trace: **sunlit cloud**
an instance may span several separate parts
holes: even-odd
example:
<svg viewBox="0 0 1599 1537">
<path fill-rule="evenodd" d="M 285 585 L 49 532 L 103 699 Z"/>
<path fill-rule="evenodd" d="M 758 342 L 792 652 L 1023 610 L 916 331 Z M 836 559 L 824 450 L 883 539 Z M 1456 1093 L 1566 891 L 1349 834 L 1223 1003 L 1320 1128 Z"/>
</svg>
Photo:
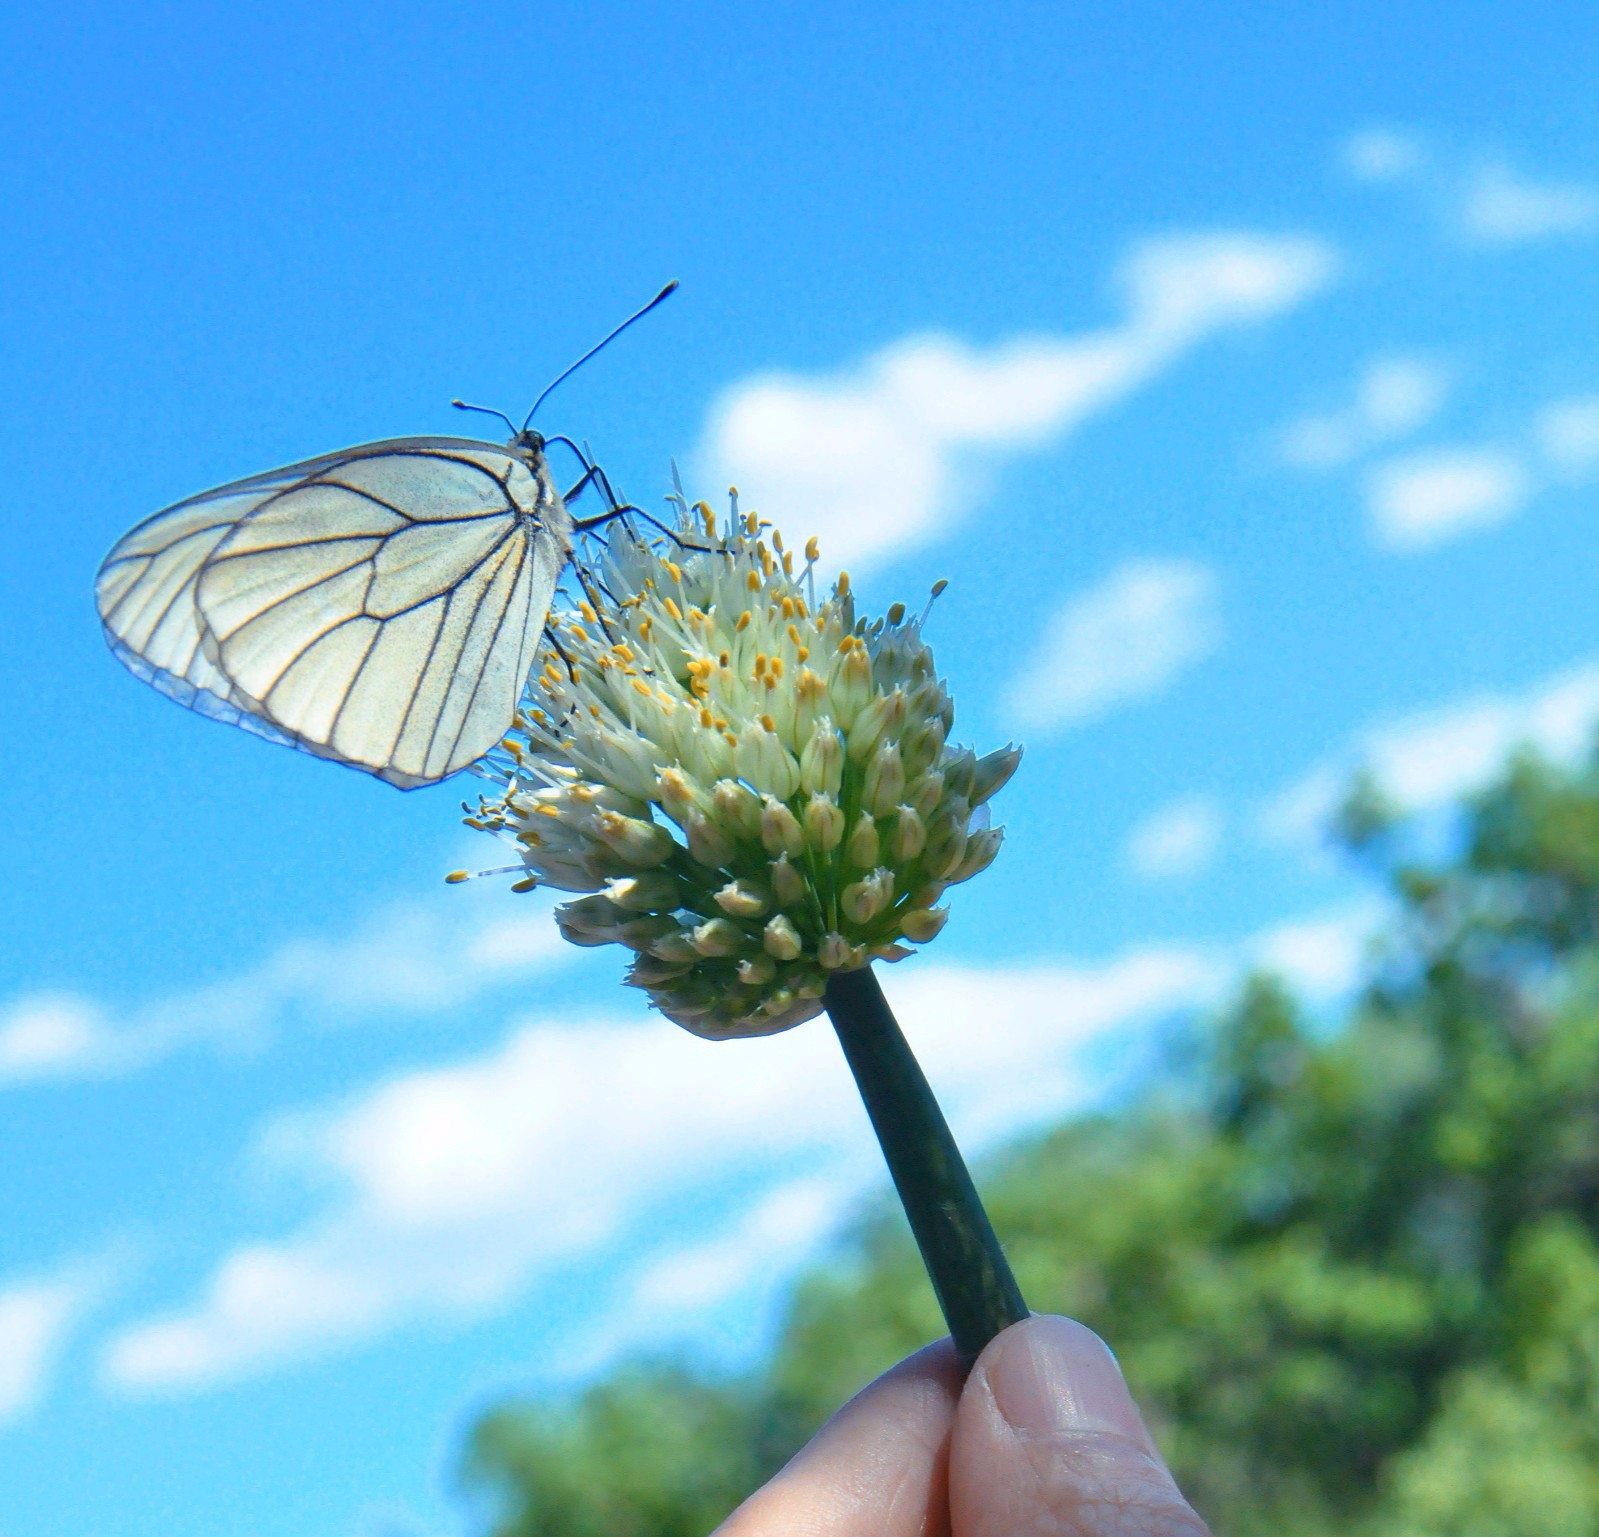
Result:
<svg viewBox="0 0 1599 1537">
<path fill-rule="evenodd" d="M 1357 382 L 1353 400 L 1342 410 L 1299 418 L 1281 431 L 1278 451 L 1285 462 L 1300 468 L 1323 470 L 1341 466 L 1381 445 L 1409 436 L 1431 422 L 1445 403 L 1451 382 L 1451 372 L 1435 360 L 1417 356 L 1393 355 L 1372 359 Z"/>
<path fill-rule="evenodd" d="M 1503 522 L 1521 510 L 1537 487 L 1518 455 L 1501 448 L 1464 446 L 1427 450 L 1384 461 L 1373 468 L 1366 483 L 1368 513 L 1379 541 L 1393 551 L 1423 550 L 1465 532 Z"/>
<path fill-rule="evenodd" d="M 1373 126 L 1355 132 L 1346 139 L 1340 148 L 1340 161 L 1347 174 L 1359 181 L 1375 183 L 1403 181 L 1416 175 L 1426 165 L 1426 154 L 1420 138 L 1406 130 L 1382 126 Z"/>
<path fill-rule="evenodd" d="M 1005 457 L 1056 442 L 1091 416 L 1124 399 L 1211 335 L 1291 310 L 1330 283 L 1338 263 L 1327 244 L 1305 237 L 1228 232 L 1164 237 L 1135 247 L 1116 274 L 1124 318 L 1103 328 L 1074 335 L 1020 337 L 991 348 L 977 348 L 950 337 L 926 334 L 897 342 L 854 367 L 821 377 L 773 372 L 735 384 L 714 404 L 695 466 L 706 484 L 740 486 L 752 504 L 798 539 L 817 533 L 829 560 L 852 564 L 907 549 L 949 532 L 969 513 L 981 495 L 985 473 Z"/>
<path fill-rule="evenodd" d="M 1211 798 L 1194 798 L 1178 801 L 1157 811 L 1134 828 L 1127 842 L 1126 857 L 1130 868 L 1141 877 L 1154 880 L 1188 877 L 1209 866 L 1220 848 L 1225 819 L 1219 805 Z"/>
<path fill-rule="evenodd" d="M 454 1006 L 533 971 L 556 968 L 576 954 L 561 940 L 542 896 L 526 901 L 514 915 L 495 915 L 471 894 L 453 889 L 433 901 L 387 908 L 341 937 L 298 939 L 236 976 L 118 1013 L 86 997 L 60 993 L 25 994 L 0 1008 L 0 1085 L 100 1077 L 131 1071 L 195 1046 L 260 1048 L 274 1040 L 290 1020 L 335 1024 L 398 1014 L 415 1017 Z"/>
<path fill-rule="evenodd" d="M 732 1179 L 756 1191 L 712 1238 L 701 1232 L 675 1255 L 650 1259 L 630 1290 L 659 1323 L 670 1281 L 696 1280 L 681 1304 L 691 1311 L 721 1284 L 734 1285 L 757 1260 L 797 1262 L 881 1176 L 876 1149 L 832 1032 L 815 1025 L 767 1040 L 710 1045 L 654 1019 L 641 1024 L 529 1022 L 491 1053 L 445 1067 L 401 1074 L 341 1105 L 280 1120 L 263 1139 L 269 1156 L 338 1195 L 298 1233 L 242 1245 L 223 1258 L 197 1298 L 184 1310 L 137 1322 L 112 1341 L 103 1362 L 109 1382 L 126 1391 L 179 1390 L 274 1367 L 429 1316 L 461 1316 L 499 1304 L 566 1266 L 628 1252 L 631 1232 L 663 1210 L 701 1208 Z M 1058 964 L 990 969 L 937 966 L 888 973 L 884 983 L 965 1145 L 974 1151 L 1079 1104 L 1090 1091 L 1081 1049 L 1111 1032 L 1211 998 L 1228 975 L 1221 959 L 1192 948 L 1145 948 L 1097 965 Z"/>
<path fill-rule="evenodd" d="M 1520 693 L 1484 694 L 1366 729 L 1346 746 L 1274 795 L 1263 810 L 1262 827 L 1272 839 L 1308 844 L 1320 837 L 1357 769 L 1368 769 L 1401 807 L 1420 812 L 1435 810 L 1490 781 L 1516 746 L 1528 744 L 1560 760 L 1571 761 L 1589 748 L 1599 713 L 1599 661 L 1592 661 L 1540 681 Z"/>
<path fill-rule="evenodd" d="M 1512 244 L 1589 233 L 1599 224 L 1599 192 L 1587 184 L 1573 181 L 1538 182 L 1517 174 L 1502 162 L 1481 167 L 1467 183 L 1462 204 L 1462 224 L 1469 235 L 1485 243 Z"/>
<path fill-rule="evenodd" d="M 54 1273 L 0 1282 L 0 1427 L 24 1416 L 41 1402 L 51 1386 L 63 1349 L 104 1290 L 104 1277 L 97 1266 L 76 1265 Z"/>
<path fill-rule="evenodd" d="M 1553 402 L 1540 412 L 1535 423 L 1535 437 L 1539 448 L 1554 472 L 1570 476 L 1582 476 L 1599 466 L 1599 395 L 1582 395 Z"/>
<path fill-rule="evenodd" d="M 1221 629 L 1214 574 L 1205 565 L 1180 560 L 1135 560 L 1123 565 L 1094 587 L 1072 597 L 1055 613 L 1029 670 L 1017 680 L 1009 700 L 1011 713 L 1023 725 L 1048 726 L 1088 720 L 1120 704 L 1158 693 L 1183 672 L 1212 653 L 1220 643 Z"/>
</svg>

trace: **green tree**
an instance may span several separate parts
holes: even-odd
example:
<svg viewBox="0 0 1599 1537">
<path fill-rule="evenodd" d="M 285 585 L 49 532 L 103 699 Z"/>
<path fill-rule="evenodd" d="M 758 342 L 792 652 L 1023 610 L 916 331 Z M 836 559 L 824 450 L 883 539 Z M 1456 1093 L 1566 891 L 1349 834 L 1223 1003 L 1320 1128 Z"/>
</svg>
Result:
<svg viewBox="0 0 1599 1537">
<path fill-rule="evenodd" d="M 1081 1317 L 1111 1340 L 1181 1483 L 1218 1530 L 1248 1537 L 1287 1530 L 1387 1537 L 1599 1537 L 1599 767 L 1563 768 L 1526 753 L 1444 828 L 1410 829 L 1371 783 L 1357 784 L 1338 826 L 1346 844 L 1385 884 L 1393 900 L 1364 994 L 1337 1030 L 1311 1024 L 1279 982 L 1255 977 L 1182 1064 L 1117 1113 L 1077 1120 L 1021 1147 L 983 1172 L 991 1211 L 1031 1304 Z M 802 1281 L 774 1357 L 755 1380 L 717 1383 L 682 1368 L 630 1369 L 567 1407 L 501 1410 L 476 1429 L 469 1466 L 497 1491 L 503 1536 L 705 1531 L 862 1382 L 942 1329 L 899 1215 L 884 1209 L 865 1224 L 838 1263 Z M 1446 832 L 1449 857 L 1417 857 Z"/>
</svg>

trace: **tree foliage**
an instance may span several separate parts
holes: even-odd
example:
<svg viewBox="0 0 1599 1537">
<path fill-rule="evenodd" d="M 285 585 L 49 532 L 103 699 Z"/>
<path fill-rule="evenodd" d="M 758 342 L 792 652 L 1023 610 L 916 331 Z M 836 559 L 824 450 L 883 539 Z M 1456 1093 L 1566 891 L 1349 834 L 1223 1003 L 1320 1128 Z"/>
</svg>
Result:
<svg viewBox="0 0 1599 1537">
<path fill-rule="evenodd" d="M 983 1171 L 989 1206 L 1031 1305 L 1080 1317 L 1111 1341 L 1180 1482 L 1218 1531 L 1416 1537 L 1599 1537 L 1599 765 L 1568 769 L 1526 754 L 1454 819 L 1447 857 L 1416 857 L 1417 838 L 1371 784 L 1357 785 L 1339 825 L 1344 841 L 1384 882 L 1392 900 L 1364 993 L 1336 1029 L 1312 1025 L 1277 980 L 1254 977 L 1188 1060 L 1127 1108 L 1066 1124 Z M 561 1408 L 512 1406 L 489 1415 L 472 1433 L 468 1469 L 495 1492 L 495 1537 L 704 1533 L 844 1399 L 878 1371 L 942 1331 L 931 1295 L 898 1215 L 885 1211 L 866 1224 L 844 1258 L 801 1282 L 773 1360 L 754 1379 L 725 1383 L 673 1366 L 631 1367 Z"/>
</svg>

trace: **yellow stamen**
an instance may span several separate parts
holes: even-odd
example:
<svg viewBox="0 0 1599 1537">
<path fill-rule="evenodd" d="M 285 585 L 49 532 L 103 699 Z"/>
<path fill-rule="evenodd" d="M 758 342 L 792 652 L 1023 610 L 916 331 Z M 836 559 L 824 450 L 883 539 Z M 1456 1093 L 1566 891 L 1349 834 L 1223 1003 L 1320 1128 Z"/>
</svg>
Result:
<svg viewBox="0 0 1599 1537">
<path fill-rule="evenodd" d="M 761 583 L 761 577 L 759 573 L 752 569 L 748 574 L 746 579 L 749 590 L 754 591 L 759 590 Z"/>
<path fill-rule="evenodd" d="M 668 559 L 663 559 L 662 563 L 672 577 L 674 583 L 681 584 L 682 578 L 682 570 L 680 566 Z"/>
<path fill-rule="evenodd" d="M 801 645 L 796 648 L 796 656 L 798 662 L 803 663 L 807 661 L 810 654 L 808 647 Z"/>
<path fill-rule="evenodd" d="M 749 610 L 745 610 L 740 616 L 735 625 L 735 632 L 741 632 L 748 627 L 752 619 L 752 615 Z"/>
<path fill-rule="evenodd" d="M 759 722 L 767 732 L 775 734 L 776 730 L 776 723 L 772 716 L 768 714 L 764 714 L 759 717 Z"/>
<path fill-rule="evenodd" d="M 850 579 L 848 571 L 840 571 L 836 585 L 839 597 L 847 596 L 850 590 Z"/>
<path fill-rule="evenodd" d="M 897 626 L 902 622 L 906 611 L 905 606 L 902 602 L 894 602 L 888 611 L 887 619 L 890 625 Z"/>
<path fill-rule="evenodd" d="M 682 622 L 682 614 L 673 600 L 668 596 L 663 599 L 663 605 L 675 621 Z"/>
<path fill-rule="evenodd" d="M 590 604 L 586 601 L 580 601 L 579 608 L 582 615 L 590 624 L 598 624 L 598 619 L 597 615 Z"/>
<path fill-rule="evenodd" d="M 454 884 L 463 882 L 470 879 L 470 872 L 463 870 L 456 870 L 448 873 L 445 877 L 446 883 Z"/>
<path fill-rule="evenodd" d="M 632 684 L 634 690 L 644 697 L 647 698 L 651 697 L 651 691 L 649 687 L 639 679 L 635 678 Z"/>
</svg>

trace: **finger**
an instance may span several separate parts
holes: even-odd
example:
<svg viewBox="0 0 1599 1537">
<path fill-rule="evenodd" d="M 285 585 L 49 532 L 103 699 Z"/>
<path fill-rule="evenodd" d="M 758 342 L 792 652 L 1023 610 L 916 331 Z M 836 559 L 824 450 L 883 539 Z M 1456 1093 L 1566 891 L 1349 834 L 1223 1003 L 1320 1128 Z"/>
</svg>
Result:
<svg viewBox="0 0 1599 1537">
<path fill-rule="evenodd" d="M 1090 1329 L 1063 1317 L 1036 1316 L 1004 1331 L 980 1355 L 959 1402 L 951 1450 L 949 1495 L 956 1537 L 1139 1537 L 1208 1537 L 1207 1528 L 1181 1495 L 1152 1442 L 1111 1353 Z"/>
<path fill-rule="evenodd" d="M 961 1368 L 947 1339 L 919 1351 L 876 1380 L 841 1409 L 772 1481 L 754 1494 L 718 1529 L 714 1537 L 948 1537 L 947 1459 L 950 1433 L 962 1378 Z"/>
</svg>

